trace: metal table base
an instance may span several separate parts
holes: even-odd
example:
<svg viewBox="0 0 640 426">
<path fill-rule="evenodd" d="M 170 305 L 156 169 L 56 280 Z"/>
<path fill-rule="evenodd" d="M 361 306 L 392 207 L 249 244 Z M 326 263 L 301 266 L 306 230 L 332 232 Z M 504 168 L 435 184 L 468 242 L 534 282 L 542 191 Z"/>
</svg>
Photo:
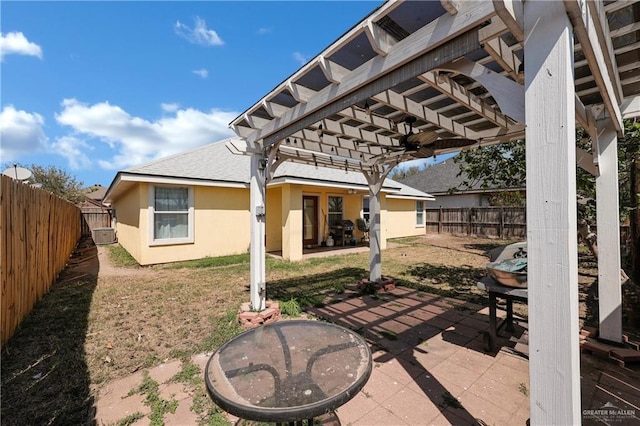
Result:
<svg viewBox="0 0 640 426">
<path fill-rule="evenodd" d="M 524 288 L 507 287 L 498 283 L 491 277 L 486 277 L 477 283 L 478 288 L 488 292 L 489 302 L 489 330 L 483 334 L 483 344 L 485 352 L 490 352 L 494 350 L 499 332 L 504 328 L 509 332 L 515 332 L 513 316 L 513 300 L 520 301 L 527 303 L 528 297 L 528 290 Z M 499 326 L 497 323 L 497 298 L 505 299 L 506 305 L 506 317 Z"/>
</svg>

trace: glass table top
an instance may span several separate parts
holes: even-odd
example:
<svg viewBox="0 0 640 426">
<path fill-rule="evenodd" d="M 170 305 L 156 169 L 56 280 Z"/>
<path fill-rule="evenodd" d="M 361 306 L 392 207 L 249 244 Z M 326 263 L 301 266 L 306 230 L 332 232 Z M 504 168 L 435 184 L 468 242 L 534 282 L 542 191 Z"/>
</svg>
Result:
<svg viewBox="0 0 640 426">
<path fill-rule="evenodd" d="M 292 320 L 273 323 L 250 330 L 237 336 L 225 344 L 212 355 L 206 366 L 205 380 L 210 396 L 223 409 L 235 415 L 249 420 L 279 422 L 304 420 L 332 411 L 355 396 L 371 375 L 371 353 L 368 345 L 360 335 L 343 327 L 319 321 Z"/>
</svg>

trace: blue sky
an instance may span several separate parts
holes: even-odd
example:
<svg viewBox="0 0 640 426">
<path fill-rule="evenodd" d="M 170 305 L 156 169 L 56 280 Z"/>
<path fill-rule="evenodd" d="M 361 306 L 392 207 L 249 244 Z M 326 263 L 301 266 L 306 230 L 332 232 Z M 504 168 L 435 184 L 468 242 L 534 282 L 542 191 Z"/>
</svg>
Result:
<svg viewBox="0 0 640 426">
<path fill-rule="evenodd" d="M 3 2 L 1 6 L 1 59 L 0 164 L 52 165 L 65 170 L 87 186 L 95 184 L 109 185 L 119 170 L 192 149 L 233 135 L 228 123 L 380 5 L 379 1 L 309 2 Z"/>
</svg>

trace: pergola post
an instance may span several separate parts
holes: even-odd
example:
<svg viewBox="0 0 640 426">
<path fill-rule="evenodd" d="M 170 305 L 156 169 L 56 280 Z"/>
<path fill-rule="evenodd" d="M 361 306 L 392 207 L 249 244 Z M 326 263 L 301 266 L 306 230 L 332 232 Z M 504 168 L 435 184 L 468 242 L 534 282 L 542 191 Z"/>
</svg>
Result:
<svg viewBox="0 0 640 426">
<path fill-rule="evenodd" d="M 525 62 L 526 160 L 527 188 L 528 296 L 529 316 L 530 421 L 533 425 L 553 424 L 581 424 L 577 243 L 575 120 L 573 60 L 574 39 L 572 28 L 563 3 L 535 0 L 524 2 Z"/>
<path fill-rule="evenodd" d="M 265 162 L 262 155 L 254 153 L 251 156 L 250 183 L 250 216 L 251 226 L 250 255 L 250 285 L 251 307 L 254 311 L 263 311 L 266 307 L 265 270 L 266 255 L 265 250 Z"/>
<path fill-rule="evenodd" d="M 382 277 L 382 266 L 381 251 L 382 247 L 381 234 L 381 191 L 383 182 L 386 176 L 386 172 L 382 174 L 373 172 L 375 173 L 364 173 L 369 186 L 369 212 L 370 218 L 369 229 L 370 251 L 370 268 L 369 281 L 374 282 L 380 281 Z"/>
<path fill-rule="evenodd" d="M 620 236 L 617 137 L 616 131 L 610 119 L 598 128 L 598 160 L 600 175 L 596 177 L 597 227 L 598 271 L 599 338 L 618 343 L 622 343 L 622 298 L 620 272 L 621 268 L 620 247 Z"/>
</svg>

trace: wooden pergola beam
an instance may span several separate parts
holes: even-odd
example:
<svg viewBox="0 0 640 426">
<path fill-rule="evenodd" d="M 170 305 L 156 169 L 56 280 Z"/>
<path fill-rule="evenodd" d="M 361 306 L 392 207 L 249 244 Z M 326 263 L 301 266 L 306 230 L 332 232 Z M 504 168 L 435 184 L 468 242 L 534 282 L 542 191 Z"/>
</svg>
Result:
<svg viewBox="0 0 640 426">
<path fill-rule="evenodd" d="M 327 116 L 394 86 L 399 82 L 418 75 L 447 62 L 477 49 L 477 33 L 468 30 L 491 18 L 494 14 L 493 6 L 484 2 L 465 2 L 461 7 L 461 12 L 454 16 L 444 15 L 393 46 L 385 57 L 377 56 L 350 73 L 338 84 L 331 84 L 320 91 L 306 103 L 293 107 L 276 122 L 273 121 L 247 137 L 250 143 L 264 138 L 264 145 L 267 146 Z M 454 34 L 463 34 L 454 40 Z"/>
<path fill-rule="evenodd" d="M 609 69 L 606 62 L 616 59 L 608 57 L 605 59 L 604 53 L 600 47 L 602 45 L 598 38 L 598 32 L 595 27 L 593 21 L 587 17 L 590 2 L 581 2 L 578 0 L 564 0 L 565 9 L 572 23 L 574 32 L 582 47 L 584 54 L 597 86 L 602 96 L 603 101 L 613 120 L 613 124 L 619 133 L 623 133 L 623 127 L 622 118 L 617 101 L 612 81 L 615 81 L 615 76 L 609 75 Z"/>
<path fill-rule="evenodd" d="M 457 83 L 446 75 L 438 75 L 436 71 L 421 75 L 419 78 L 430 86 L 434 88 L 459 104 L 468 108 L 479 115 L 497 125 L 503 127 L 509 127 L 511 121 L 498 110 Z"/>
</svg>

